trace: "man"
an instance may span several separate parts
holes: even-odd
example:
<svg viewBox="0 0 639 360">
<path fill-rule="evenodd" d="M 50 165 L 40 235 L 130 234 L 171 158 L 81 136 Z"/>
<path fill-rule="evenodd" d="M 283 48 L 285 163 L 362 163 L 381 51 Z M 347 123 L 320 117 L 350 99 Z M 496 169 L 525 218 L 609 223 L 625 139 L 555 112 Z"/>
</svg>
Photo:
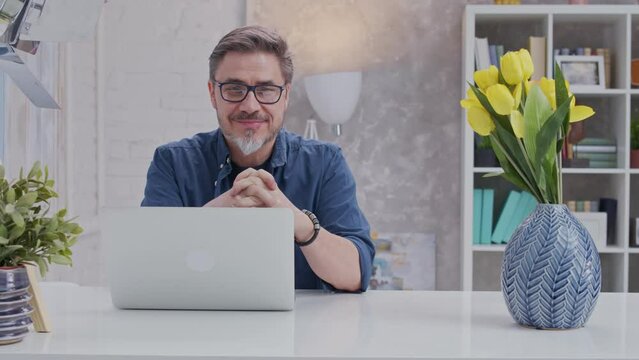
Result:
<svg viewBox="0 0 639 360">
<path fill-rule="evenodd" d="M 346 291 L 365 291 L 370 277 L 374 250 L 369 234 L 369 226 L 356 201 L 355 182 L 339 148 L 335 145 L 304 139 L 283 129 L 284 113 L 287 107 L 293 74 L 293 66 L 286 42 L 276 33 L 258 26 L 249 26 L 233 30 L 221 39 L 209 58 L 210 78 L 208 84 L 211 102 L 217 113 L 219 129 L 158 147 L 149 169 L 143 206 L 284 207 L 291 209 L 294 215 L 295 259 L 295 288 L 313 289 L 326 287 Z"/>
</svg>

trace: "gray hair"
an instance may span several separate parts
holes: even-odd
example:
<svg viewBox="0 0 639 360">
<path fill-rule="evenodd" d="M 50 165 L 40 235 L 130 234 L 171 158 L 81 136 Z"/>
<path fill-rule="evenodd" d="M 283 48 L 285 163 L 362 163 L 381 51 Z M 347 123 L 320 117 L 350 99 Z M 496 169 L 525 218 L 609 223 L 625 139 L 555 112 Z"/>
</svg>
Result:
<svg viewBox="0 0 639 360">
<path fill-rule="evenodd" d="M 210 80 L 213 81 L 215 73 L 219 64 L 228 52 L 238 52 L 243 53 L 264 52 L 275 55 L 278 59 L 280 64 L 280 68 L 286 83 L 291 83 L 293 76 L 294 69 L 292 60 L 292 56 L 284 39 L 276 32 L 261 26 L 245 26 L 233 30 L 224 36 L 215 47 L 209 58 L 209 72 Z"/>
</svg>

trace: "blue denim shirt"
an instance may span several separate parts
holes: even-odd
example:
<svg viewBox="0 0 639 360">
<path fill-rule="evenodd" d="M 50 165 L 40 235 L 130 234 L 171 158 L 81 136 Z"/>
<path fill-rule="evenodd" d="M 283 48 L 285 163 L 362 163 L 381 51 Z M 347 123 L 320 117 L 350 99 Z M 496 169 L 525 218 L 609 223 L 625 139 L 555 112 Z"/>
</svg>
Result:
<svg viewBox="0 0 639 360">
<path fill-rule="evenodd" d="M 332 144 L 305 139 L 282 129 L 277 136 L 271 157 L 264 169 L 272 174 L 280 189 L 297 208 L 310 210 L 316 215 L 322 227 L 334 234 L 352 241 L 359 253 L 361 276 L 361 290 L 365 292 L 371 275 L 374 247 L 371 241 L 369 225 L 357 203 L 355 181 L 339 147 Z M 229 190 L 232 186 L 231 172 L 232 168 L 228 148 L 221 132 L 217 130 L 208 133 L 200 133 L 191 138 L 163 145 L 156 149 L 147 177 L 143 206 L 200 207 Z M 332 288 L 313 273 L 300 248 L 295 245 L 295 287 L 300 289 Z"/>
</svg>

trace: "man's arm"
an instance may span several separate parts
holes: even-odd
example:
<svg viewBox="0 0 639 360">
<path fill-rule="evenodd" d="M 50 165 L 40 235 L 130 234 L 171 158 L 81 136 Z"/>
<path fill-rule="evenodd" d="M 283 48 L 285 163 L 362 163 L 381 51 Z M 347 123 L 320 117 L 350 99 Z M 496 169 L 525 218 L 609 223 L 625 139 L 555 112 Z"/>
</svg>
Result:
<svg viewBox="0 0 639 360">
<path fill-rule="evenodd" d="M 175 177 L 175 172 L 168 151 L 160 147 L 155 150 L 154 156 L 149 168 L 147 175 L 147 181 L 145 189 L 144 196 L 141 206 L 167 206 L 180 207 L 184 206 Z"/>
<path fill-rule="evenodd" d="M 369 237 L 369 226 L 357 204 L 355 192 L 355 182 L 340 152 L 336 152 L 327 169 L 322 186 L 320 200 L 316 210 L 316 214 L 322 227 L 317 239 L 311 245 L 300 247 L 314 273 L 327 283 L 340 290 L 353 291 L 365 290 L 371 273 L 374 248 Z M 227 201 L 232 201 L 237 207 L 247 203 L 251 206 L 278 207 L 286 207 L 291 209 L 295 216 L 295 238 L 297 242 L 303 242 L 309 239 L 313 232 L 313 224 L 309 217 L 291 203 L 278 188 L 271 174 L 263 170 L 247 169 L 236 178 L 233 188 L 224 195 Z M 220 206 L 211 201 L 208 206 Z"/>
</svg>

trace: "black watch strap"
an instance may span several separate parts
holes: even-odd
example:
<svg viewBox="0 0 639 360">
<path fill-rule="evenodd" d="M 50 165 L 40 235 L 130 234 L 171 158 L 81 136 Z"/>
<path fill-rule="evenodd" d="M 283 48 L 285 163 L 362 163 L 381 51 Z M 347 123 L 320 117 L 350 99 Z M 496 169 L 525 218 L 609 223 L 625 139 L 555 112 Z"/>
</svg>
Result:
<svg viewBox="0 0 639 360">
<path fill-rule="evenodd" d="M 313 231 L 314 229 L 312 236 L 307 241 L 301 242 L 296 242 L 298 246 L 302 247 L 303 246 L 307 246 L 314 242 L 318 235 L 320 230 L 320 225 L 318 220 L 316 216 L 311 212 L 305 209 L 300 210 L 306 215 L 307 215 L 312 222 L 313 224 Z"/>
</svg>

